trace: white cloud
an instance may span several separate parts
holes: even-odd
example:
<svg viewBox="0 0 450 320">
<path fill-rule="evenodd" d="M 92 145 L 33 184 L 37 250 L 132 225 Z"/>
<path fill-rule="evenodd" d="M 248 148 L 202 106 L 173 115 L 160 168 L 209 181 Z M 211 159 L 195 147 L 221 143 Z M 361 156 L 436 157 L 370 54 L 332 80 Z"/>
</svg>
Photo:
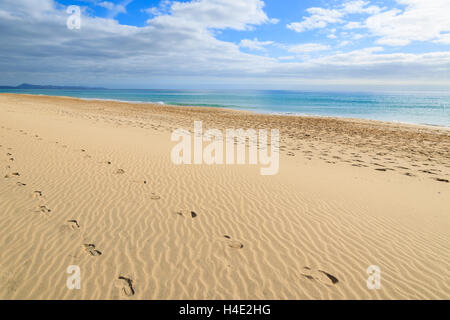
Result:
<svg viewBox="0 0 450 320">
<path fill-rule="evenodd" d="M 161 14 L 160 9 L 157 7 L 149 7 L 151 8 L 141 9 L 141 12 L 144 12 L 150 15 L 155 16 Z"/>
<path fill-rule="evenodd" d="M 369 1 L 355 0 L 353 1 L 349 1 L 343 4 L 343 6 L 341 11 L 346 14 L 355 14 L 357 13 L 362 14 L 360 13 L 374 14 L 380 12 L 381 9 L 377 6 L 371 6 L 367 7 L 370 3 Z"/>
<path fill-rule="evenodd" d="M 265 46 L 266 46 L 270 45 L 274 43 L 273 41 L 260 41 L 256 38 L 252 39 L 254 40 L 248 39 L 244 39 L 240 41 L 239 46 L 245 48 L 247 48 L 253 50 L 265 50 Z"/>
<path fill-rule="evenodd" d="M 357 29 L 364 28 L 364 26 L 359 22 L 348 22 L 344 27 L 344 29 Z"/>
<path fill-rule="evenodd" d="M 409 84 L 436 85 L 440 84 L 443 86 L 450 84 L 450 52 L 436 52 L 420 54 L 400 53 L 385 53 L 383 47 L 372 47 L 363 49 L 322 56 L 318 58 L 310 58 L 301 63 L 286 62 L 277 67 L 279 73 L 293 73 L 297 74 L 296 81 L 301 74 L 301 79 L 309 79 L 308 82 L 318 81 L 320 83 L 324 83 L 328 81 L 335 84 L 338 80 L 353 85 L 360 85 L 370 83 L 377 83 L 381 85 L 394 84 L 392 85 Z"/>
<path fill-rule="evenodd" d="M 443 44 L 450 44 L 450 33 L 446 33 L 444 34 L 440 34 L 440 36 L 435 40 L 432 42 Z"/>
<path fill-rule="evenodd" d="M 327 45 L 318 44 L 312 43 L 306 43 L 308 44 L 303 44 L 290 46 L 286 49 L 290 52 L 295 53 L 309 53 L 313 52 L 322 51 L 330 49 L 331 48 Z"/>
<path fill-rule="evenodd" d="M 373 15 L 367 19 L 365 24 L 371 33 L 379 37 L 378 43 L 387 45 L 400 46 L 407 45 L 413 41 L 430 41 L 446 43 L 450 29 L 450 20 L 449 16 L 450 8 L 450 0 L 397 0 L 398 3 L 407 7 L 403 10 L 393 9 Z"/>
<path fill-rule="evenodd" d="M 386 38 L 382 38 L 376 41 L 377 44 L 392 46 L 405 46 L 411 43 L 411 40 L 407 39 L 396 38 L 392 37 L 384 37 Z"/>
<path fill-rule="evenodd" d="M 399 7 L 390 9 L 382 8 L 371 4 L 370 1 L 356 0 L 344 2 L 344 3 L 331 9 L 319 8 L 311 8 L 307 9 L 309 16 L 303 18 L 303 21 L 291 23 L 287 27 L 297 32 L 301 32 L 314 29 L 327 27 L 330 24 L 344 24 L 342 28 L 347 30 L 358 29 L 367 29 L 370 35 L 377 37 L 376 43 L 381 45 L 398 46 L 404 46 L 409 44 L 414 41 L 431 42 L 445 44 L 450 44 L 450 20 L 449 16 L 450 8 L 450 0 L 395 0 Z M 365 14 L 366 18 L 356 21 L 346 21 L 346 16 L 353 14 Z"/>
<path fill-rule="evenodd" d="M 141 9 L 142 12 L 146 12 L 148 14 L 152 16 L 155 16 L 169 13 L 170 8 L 172 4 L 172 1 L 170 0 L 161 0 L 158 6 L 156 7 L 152 7 L 144 9 Z"/>
<path fill-rule="evenodd" d="M 288 24 L 287 28 L 297 32 L 301 32 L 314 29 L 326 27 L 328 24 L 333 23 L 342 22 L 343 13 L 342 13 L 337 10 L 326 9 L 314 7 L 306 10 L 311 15 L 307 17 L 304 17 L 302 22 L 296 22 Z"/>
<path fill-rule="evenodd" d="M 370 3 L 368 1 L 354 0 L 345 2 L 340 6 L 333 9 L 326 9 L 318 7 L 314 7 L 306 10 L 310 15 L 306 17 L 303 17 L 303 21 L 299 22 L 294 22 L 287 25 L 287 28 L 299 32 L 303 32 L 309 30 L 327 27 L 330 24 L 345 23 L 344 17 L 350 14 L 374 14 L 379 12 L 382 10 L 377 6 L 366 6 Z"/>
<path fill-rule="evenodd" d="M 280 20 L 276 18 L 272 18 L 268 21 L 272 24 L 278 24 Z"/>
<path fill-rule="evenodd" d="M 344 66 L 355 68 L 362 66 L 368 67 L 371 71 L 382 66 L 383 73 L 387 68 L 385 67 L 391 67 L 390 73 L 398 72 L 398 70 L 404 70 L 415 65 L 419 66 L 419 70 L 423 70 L 424 67 L 434 67 L 447 66 L 447 69 L 450 65 L 450 52 L 437 52 L 421 54 L 397 53 L 383 53 L 384 49 L 383 47 L 371 47 L 363 49 L 312 59 L 308 61 L 309 64 L 335 66 Z"/>
<path fill-rule="evenodd" d="M 105 8 L 109 10 L 112 10 L 114 7 L 115 6 L 114 3 L 106 1 L 105 1 L 98 3 L 98 5 Z"/>
<path fill-rule="evenodd" d="M 228 28 L 238 30 L 249 30 L 251 25 L 259 25 L 267 23 L 272 23 L 277 20 L 270 20 L 263 10 L 264 2 L 260 0 L 248 0 L 244 1 L 232 0 L 196 0 L 188 2 L 172 2 L 169 10 L 171 15 L 158 16 L 148 22 L 161 23 L 178 24 L 183 25 L 187 23 L 203 28 L 211 28 L 224 29 Z"/>
<path fill-rule="evenodd" d="M 108 10 L 108 12 L 107 17 L 111 18 L 115 18 L 118 15 L 127 13 L 126 7 L 134 0 L 124 0 L 119 3 L 114 3 L 110 1 L 92 0 L 84 0 L 84 2 L 88 2 L 91 3 L 96 6 L 102 7 Z"/>
<path fill-rule="evenodd" d="M 282 56 L 277 58 L 279 59 L 277 60 L 284 61 L 289 60 L 293 60 L 297 57 L 293 56 Z"/>
<path fill-rule="evenodd" d="M 354 40 L 358 40 L 363 38 L 367 35 L 361 34 L 352 34 L 352 39 Z"/>
<path fill-rule="evenodd" d="M 338 47 L 343 47 L 348 45 L 349 43 L 350 45 L 350 41 L 349 41 L 343 40 L 345 41 L 341 41 L 338 45 Z"/>
</svg>

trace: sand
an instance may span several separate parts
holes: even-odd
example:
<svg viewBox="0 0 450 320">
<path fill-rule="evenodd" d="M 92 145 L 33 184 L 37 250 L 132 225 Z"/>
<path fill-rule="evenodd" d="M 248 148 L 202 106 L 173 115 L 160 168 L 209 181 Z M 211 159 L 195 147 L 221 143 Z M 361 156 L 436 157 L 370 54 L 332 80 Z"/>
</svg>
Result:
<svg viewBox="0 0 450 320">
<path fill-rule="evenodd" d="M 81 100 L 72 98 L 0 94 L 0 299 L 450 299 L 450 133 L 447 129 L 346 119 L 261 115 L 214 108 L 198 108 Z M 174 143 L 169 138 L 175 128 L 192 129 L 194 120 L 202 120 L 206 128 L 280 128 L 280 168 L 278 175 L 262 176 L 256 165 L 174 165 L 169 156 Z M 69 290 L 66 285 L 67 269 L 72 264 L 81 269 L 81 289 Z M 380 266 L 381 289 L 367 289 L 367 268 L 372 265 Z"/>
</svg>

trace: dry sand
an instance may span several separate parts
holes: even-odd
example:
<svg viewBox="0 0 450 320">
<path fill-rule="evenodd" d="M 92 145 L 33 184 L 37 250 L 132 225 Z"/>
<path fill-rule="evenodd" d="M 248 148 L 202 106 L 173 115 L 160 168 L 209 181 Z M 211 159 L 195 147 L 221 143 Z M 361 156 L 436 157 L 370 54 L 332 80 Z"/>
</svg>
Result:
<svg viewBox="0 0 450 320">
<path fill-rule="evenodd" d="M 450 132 L 444 129 L 352 120 L 262 115 L 210 108 L 195 108 L 80 100 L 71 98 L 0 94 L 0 101 L 0 280 L 0 298 L 5 299 L 450 299 Z M 194 120 L 203 120 L 205 128 L 280 128 L 280 172 L 273 176 L 260 176 L 259 166 L 241 165 L 173 165 L 169 153 L 175 143 L 170 141 L 170 133 L 177 128 L 192 129 Z M 371 264 L 381 267 L 381 290 L 367 290 L 366 270 Z M 80 290 L 67 290 L 67 267 L 78 264 L 82 278 Z"/>
</svg>

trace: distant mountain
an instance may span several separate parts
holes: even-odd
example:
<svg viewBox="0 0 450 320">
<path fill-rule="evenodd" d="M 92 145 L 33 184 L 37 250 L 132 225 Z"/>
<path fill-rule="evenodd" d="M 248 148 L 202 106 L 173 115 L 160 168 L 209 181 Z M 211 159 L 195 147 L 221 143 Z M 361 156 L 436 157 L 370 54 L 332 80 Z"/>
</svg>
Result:
<svg viewBox="0 0 450 320">
<path fill-rule="evenodd" d="M 44 85 L 35 85 L 24 83 L 17 86 L 0 86 L 0 89 L 56 89 L 75 90 L 100 89 L 104 89 L 106 88 L 98 87 L 93 87 L 73 86 L 64 86 Z"/>
</svg>

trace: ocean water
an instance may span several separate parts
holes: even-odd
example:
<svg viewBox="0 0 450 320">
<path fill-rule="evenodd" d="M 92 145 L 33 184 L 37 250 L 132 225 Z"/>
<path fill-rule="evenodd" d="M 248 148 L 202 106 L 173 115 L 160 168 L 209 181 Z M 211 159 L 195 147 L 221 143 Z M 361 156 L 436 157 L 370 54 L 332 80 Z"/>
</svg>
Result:
<svg viewBox="0 0 450 320">
<path fill-rule="evenodd" d="M 423 124 L 450 127 L 450 92 L 380 93 L 347 93 L 325 92 L 277 91 L 216 90 L 132 90 L 94 89 L 90 90 L 34 89 L 7 89 L 0 92 L 6 92 L 75 97 L 87 99 L 98 99 L 137 102 L 150 102 L 183 106 L 184 105 L 218 107 L 252 111 L 259 113 L 269 113 L 299 115 L 310 115 L 355 118 L 417 124 Z"/>
</svg>

